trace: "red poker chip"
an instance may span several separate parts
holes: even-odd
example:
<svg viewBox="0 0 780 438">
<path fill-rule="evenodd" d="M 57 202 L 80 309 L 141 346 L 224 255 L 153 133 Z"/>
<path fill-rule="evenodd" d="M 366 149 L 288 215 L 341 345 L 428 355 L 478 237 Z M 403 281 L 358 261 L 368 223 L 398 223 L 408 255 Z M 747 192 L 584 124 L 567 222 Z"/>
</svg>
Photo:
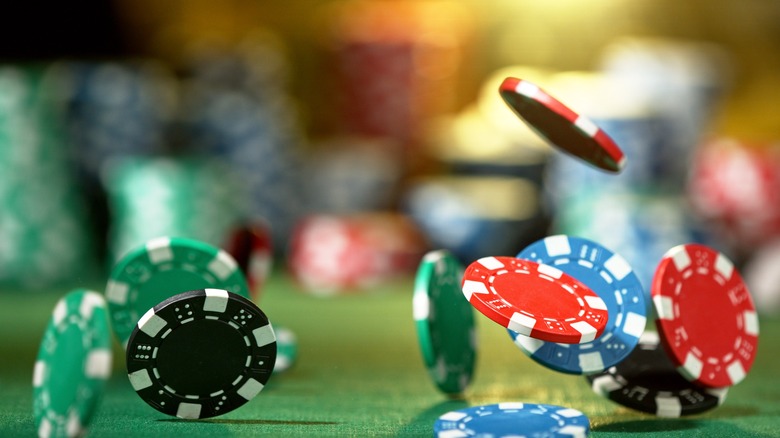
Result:
<svg viewBox="0 0 780 438">
<path fill-rule="evenodd" d="M 625 164 L 626 158 L 622 150 L 607 134 L 588 118 L 578 114 L 529 81 L 508 77 L 502 83 L 499 88 L 499 93 L 511 109 L 535 131 L 558 148 L 599 168 L 614 173 L 620 172 Z"/>
<path fill-rule="evenodd" d="M 608 310 L 603 300 L 586 286 L 574 278 L 551 266 L 511 257 L 486 257 L 473 262 L 465 271 L 462 283 L 462 290 L 468 301 L 481 313 L 500 325 L 518 333 L 543 341 L 572 344 L 591 342 L 602 334 L 608 320 Z"/>
<path fill-rule="evenodd" d="M 718 251 L 699 244 L 687 244 L 673 247 L 663 257 L 654 275 L 651 291 L 657 318 L 656 322 L 662 344 L 680 373 L 688 380 L 706 387 L 717 388 L 732 386 L 744 379 L 753 364 L 757 350 L 759 328 L 757 314 L 749 291 L 731 261 Z"/>
<path fill-rule="evenodd" d="M 730 138 L 714 138 L 701 144 L 695 155 L 687 189 L 691 204 L 698 216 L 705 220 L 730 246 L 745 253 L 749 253 L 772 237 L 780 235 L 780 172 L 776 172 L 780 165 L 780 145 L 769 143 L 752 143 Z"/>
<path fill-rule="evenodd" d="M 270 225 L 263 219 L 255 219 L 255 220 L 243 222 L 229 230 L 223 248 L 236 260 L 239 267 L 244 274 L 250 289 L 253 301 L 257 303 L 263 287 L 270 273 L 273 262 L 273 249 Z"/>
</svg>

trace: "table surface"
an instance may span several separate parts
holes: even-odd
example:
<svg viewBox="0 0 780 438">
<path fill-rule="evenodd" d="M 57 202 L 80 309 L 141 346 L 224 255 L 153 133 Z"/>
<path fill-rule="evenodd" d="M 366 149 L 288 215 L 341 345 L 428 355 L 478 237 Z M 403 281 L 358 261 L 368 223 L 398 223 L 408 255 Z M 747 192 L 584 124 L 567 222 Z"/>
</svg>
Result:
<svg viewBox="0 0 780 438">
<path fill-rule="evenodd" d="M 134 393 L 126 377 L 123 353 L 115 340 L 114 372 L 91 424 L 90 436 L 103 436 L 432 436 L 432 424 L 441 413 L 473 405 L 512 401 L 555 404 L 578 409 L 590 417 L 593 437 L 624 436 L 661 437 L 718 436 L 780 437 L 780 383 L 775 362 L 780 360 L 780 318 L 762 317 L 758 357 L 748 377 L 730 391 L 724 405 L 706 414 L 678 419 L 665 419 L 628 410 L 593 393 L 584 377 L 561 374 L 542 367 L 524 355 L 511 342 L 504 329 L 477 313 L 479 352 L 475 380 L 463 399 L 450 399 L 437 391 L 426 373 L 419 350 L 411 309 L 412 278 L 375 288 L 371 293 L 354 293 L 325 298 L 302 293 L 284 273 L 276 272 L 265 288 L 259 305 L 274 323 L 288 327 L 298 336 L 299 356 L 296 365 L 286 373 L 273 376 L 266 388 L 251 402 L 221 417 L 199 421 L 181 420 L 156 412 Z M 0 292 L 0 437 L 34 436 L 31 375 L 40 340 L 60 291 L 41 293 Z"/>
</svg>

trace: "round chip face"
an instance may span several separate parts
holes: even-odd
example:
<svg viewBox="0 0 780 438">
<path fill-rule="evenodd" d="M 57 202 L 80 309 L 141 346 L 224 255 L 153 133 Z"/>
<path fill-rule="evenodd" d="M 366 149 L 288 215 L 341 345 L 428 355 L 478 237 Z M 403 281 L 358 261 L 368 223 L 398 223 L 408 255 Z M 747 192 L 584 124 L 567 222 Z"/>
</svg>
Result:
<svg viewBox="0 0 780 438">
<path fill-rule="evenodd" d="M 439 417 L 434 424 L 434 436 L 442 438 L 481 437 L 547 437 L 551 438 L 568 437 L 585 437 L 589 435 L 590 429 L 589 419 L 581 412 L 575 409 L 552 405 L 515 402 L 505 402 L 496 404 L 477 406 L 446 413 Z"/>
<path fill-rule="evenodd" d="M 146 403 L 163 413 L 185 419 L 210 418 L 230 412 L 254 398 L 264 387 L 272 374 L 277 354 L 277 345 L 274 331 L 266 315 L 248 299 L 224 290 L 205 289 L 181 293 L 162 302 L 144 314 L 129 339 L 126 352 L 128 377 L 133 388 Z"/>
<path fill-rule="evenodd" d="M 473 310 L 472 306 L 464 299 L 460 290 L 463 267 L 451 253 L 445 250 L 438 250 L 427 253 L 423 258 L 417 272 L 413 297 L 413 312 L 423 359 L 429 374 L 438 388 L 446 394 L 458 394 L 463 392 L 471 382 L 475 367 L 477 346 Z"/>
<path fill-rule="evenodd" d="M 462 290 L 467 300 L 481 313 L 500 325 L 513 331 L 543 341 L 571 344 L 591 342 L 602 334 L 609 318 L 605 302 L 584 284 L 552 266 L 510 257 L 484 257 L 470 264 L 465 271 L 462 284 Z"/>
<path fill-rule="evenodd" d="M 285 372 L 291 368 L 295 363 L 297 359 L 298 349 L 297 338 L 293 331 L 285 327 L 276 325 L 274 328 L 277 344 L 277 353 L 273 373 L 276 374 Z"/>
<path fill-rule="evenodd" d="M 234 258 L 247 281 L 249 289 L 255 302 L 259 302 L 260 293 L 269 275 L 273 264 L 272 239 L 270 226 L 267 221 L 259 219 L 242 223 L 229 231 L 224 247 L 227 252 Z"/>
<path fill-rule="evenodd" d="M 511 109 L 535 131 L 558 148 L 603 170 L 616 173 L 621 171 L 626 161 L 625 155 L 616 143 L 601 129 L 589 119 L 576 113 L 532 83 L 525 80 L 509 77 L 499 86 L 499 93 Z"/>
<path fill-rule="evenodd" d="M 227 290 L 245 297 L 249 297 L 249 289 L 245 279 L 233 257 L 226 252 L 205 243 L 191 239 L 162 237 L 151 240 L 129 252 L 115 265 L 110 275 L 105 294 L 108 302 L 112 326 L 119 341 L 124 345 L 142 315 L 154 306 L 172 296 L 186 291 L 205 288 L 214 288 Z"/>
<path fill-rule="evenodd" d="M 110 377 L 112 362 L 111 337 L 105 300 L 101 294 L 83 289 L 78 289 L 69 293 L 57 303 L 43 337 L 33 372 L 33 412 L 39 437 L 72 437 L 84 435 L 104 390 L 106 380 Z"/>
<path fill-rule="evenodd" d="M 722 404 L 726 397 L 728 388 L 711 389 L 703 388 L 688 381 L 676 370 L 660 343 L 657 333 L 648 331 L 643 334 L 636 349 L 622 362 L 601 373 L 585 376 L 595 392 L 623 406 L 639 411 L 654 414 L 660 417 L 678 417 L 703 413 Z"/>
<path fill-rule="evenodd" d="M 758 317 L 750 294 L 740 275 L 727 257 L 712 248 L 698 244 L 686 244 L 674 247 L 666 253 L 659 264 L 653 279 L 651 293 L 657 317 L 656 323 L 662 344 L 680 373 L 688 380 L 707 387 L 716 388 L 731 386 L 743 380 L 751 368 L 757 352 L 759 328 Z"/>
<path fill-rule="evenodd" d="M 532 244 L 519 253 L 517 257 L 552 266 L 577 279 L 601 297 L 606 304 L 609 316 L 604 333 L 593 341 L 580 344 L 560 344 L 542 341 L 507 330 L 515 344 L 525 353 L 539 363 L 557 371 L 573 374 L 591 374 L 600 372 L 622 361 L 636 346 L 646 326 L 647 310 L 644 293 L 641 283 L 629 264 L 619 255 L 588 239 L 563 235 L 548 236 Z"/>
</svg>

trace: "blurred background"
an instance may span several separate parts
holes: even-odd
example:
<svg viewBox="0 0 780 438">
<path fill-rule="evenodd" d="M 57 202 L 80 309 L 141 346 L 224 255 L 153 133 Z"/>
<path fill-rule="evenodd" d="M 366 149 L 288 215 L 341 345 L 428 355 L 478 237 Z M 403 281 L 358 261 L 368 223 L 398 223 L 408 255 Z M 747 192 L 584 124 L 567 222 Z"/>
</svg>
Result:
<svg viewBox="0 0 780 438">
<path fill-rule="evenodd" d="M 707 243 L 727 253 L 741 267 L 762 312 L 780 310 L 780 30 L 780 3 L 766 0 L 625 1 L 613 0 L 573 1 L 488 0 L 204 1 L 93 0 L 71 4 L 30 1 L 2 13 L 0 32 L 0 291 L 50 290 L 104 281 L 112 264 L 129 249 L 159 235 L 186 236 L 222 245 L 233 226 L 243 221 L 262 221 L 270 226 L 277 265 L 306 289 L 318 293 L 366 290 L 383 281 L 411 274 L 426 249 L 450 248 L 465 264 L 485 255 L 511 255 L 547 234 L 564 233 L 591 238 L 627 257 L 647 287 L 663 253 L 674 245 L 693 241 Z M 549 147 L 509 110 L 496 91 L 507 75 L 530 80 L 600 125 L 624 150 L 629 161 L 621 175 L 608 175 Z"/>
</svg>

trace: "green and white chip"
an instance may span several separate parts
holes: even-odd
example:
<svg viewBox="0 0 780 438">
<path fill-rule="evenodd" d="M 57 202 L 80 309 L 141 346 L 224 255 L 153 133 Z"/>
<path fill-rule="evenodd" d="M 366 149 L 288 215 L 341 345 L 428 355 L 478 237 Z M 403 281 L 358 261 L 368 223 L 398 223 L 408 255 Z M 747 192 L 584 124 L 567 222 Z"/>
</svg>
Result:
<svg viewBox="0 0 780 438">
<path fill-rule="evenodd" d="M 296 335 L 288 328 L 281 326 L 274 326 L 274 332 L 276 336 L 277 348 L 277 353 L 273 373 L 278 374 L 282 373 L 290 369 L 295 363 L 297 359 L 298 348 Z"/>
<path fill-rule="evenodd" d="M 249 287 L 235 260 L 227 252 L 200 241 L 184 238 L 159 237 L 148 241 L 144 244 L 128 252 L 113 268 L 105 291 L 113 329 L 121 344 L 125 345 L 138 321 L 147 311 L 166 299 L 183 292 L 200 289 L 222 289 L 249 298 Z"/>
<path fill-rule="evenodd" d="M 472 306 L 464 297 L 461 291 L 461 281 L 464 269 L 458 260 L 447 250 L 438 250 L 427 253 L 421 262 L 416 275 L 413 299 L 413 313 L 424 363 L 436 385 L 441 391 L 449 395 L 456 395 L 462 393 L 472 380 L 475 367 L 477 349 L 475 325 Z"/>
<path fill-rule="evenodd" d="M 72 437 L 84 435 L 91 418 L 97 407 L 104 390 L 105 382 L 110 376 L 112 364 L 111 338 L 106 303 L 101 293 L 76 288 L 57 303 L 43 337 L 33 372 L 33 410 L 38 436 L 43 437 Z"/>
</svg>

